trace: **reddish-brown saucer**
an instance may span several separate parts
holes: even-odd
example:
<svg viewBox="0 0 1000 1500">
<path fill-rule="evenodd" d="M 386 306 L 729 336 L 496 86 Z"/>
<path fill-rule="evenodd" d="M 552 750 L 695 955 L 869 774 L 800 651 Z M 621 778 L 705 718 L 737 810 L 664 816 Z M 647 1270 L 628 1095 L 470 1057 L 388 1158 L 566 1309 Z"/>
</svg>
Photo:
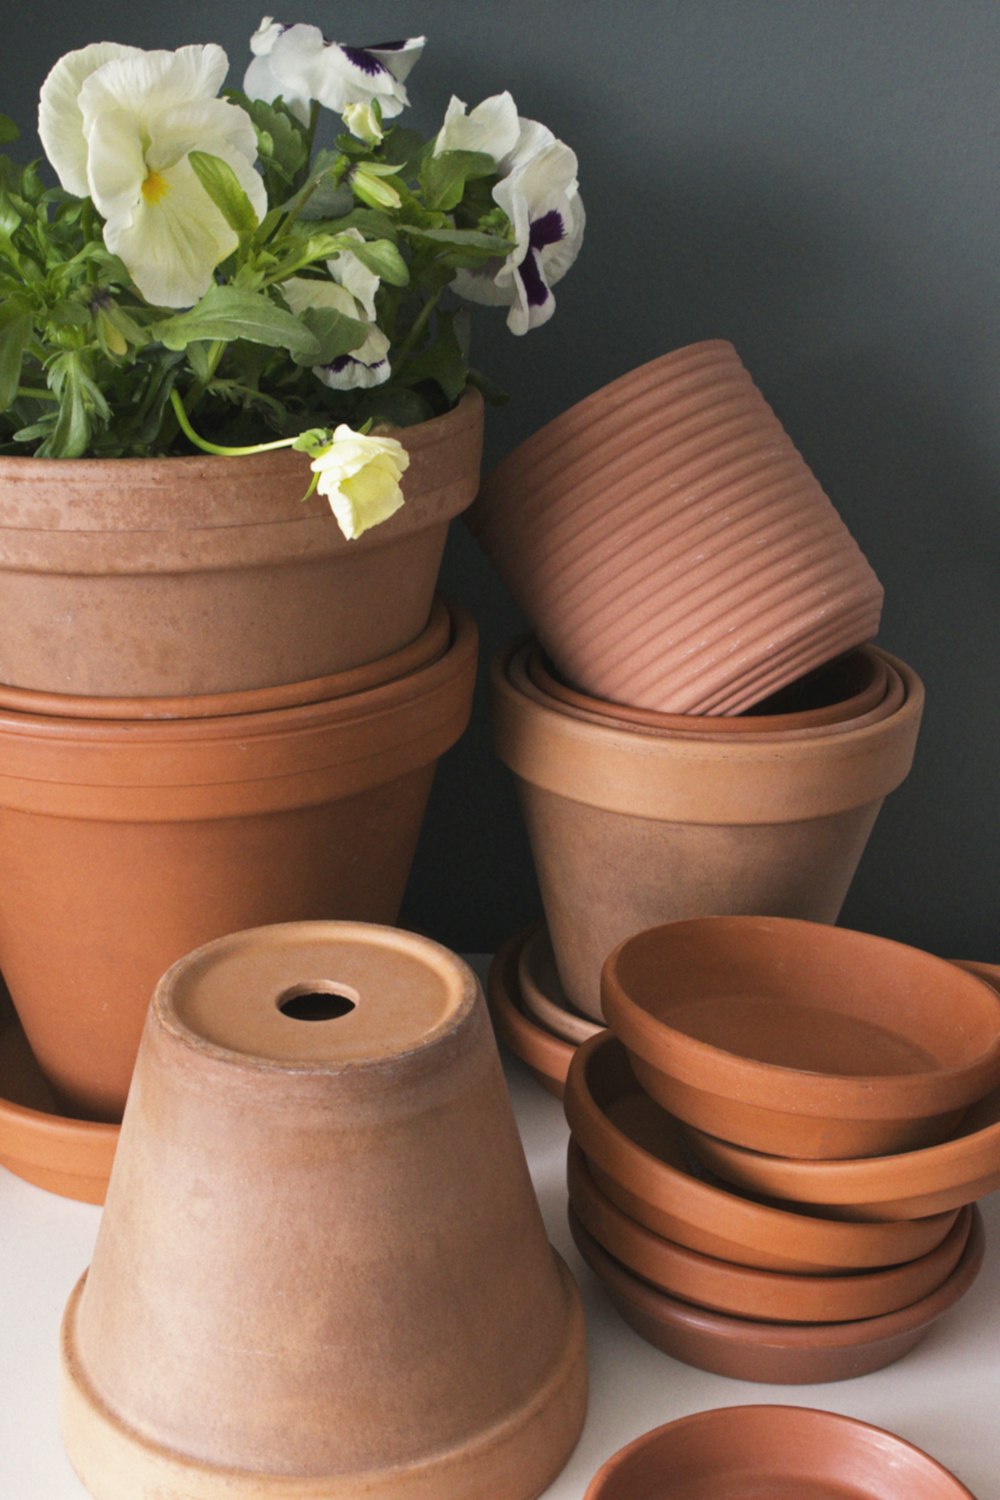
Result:
<svg viewBox="0 0 1000 1500">
<path fill-rule="evenodd" d="M 521 1001 L 518 980 L 518 963 L 522 945 L 534 928 L 512 937 L 496 954 L 489 969 L 486 997 L 496 1033 L 513 1054 L 526 1064 L 543 1086 L 556 1097 L 562 1098 L 567 1074 L 574 1049 L 572 1044 L 548 1031 L 526 1013 Z"/>
</svg>

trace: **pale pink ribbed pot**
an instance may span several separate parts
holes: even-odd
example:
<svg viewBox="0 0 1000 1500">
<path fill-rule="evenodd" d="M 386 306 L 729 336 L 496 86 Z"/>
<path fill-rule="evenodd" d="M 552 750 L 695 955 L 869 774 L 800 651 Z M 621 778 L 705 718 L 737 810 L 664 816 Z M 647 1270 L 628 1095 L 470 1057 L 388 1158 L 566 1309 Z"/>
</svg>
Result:
<svg viewBox="0 0 1000 1500">
<path fill-rule="evenodd" d="M 670 713 L 740 713 L 778 688 L 877 634 L 883 589 L 840 518 L 727 341 L 710 341 L 663 356 L 596 392 L 534 434 L 492 472 L 466 518 L 562 674 L 594 696 Z"/>
</svg>

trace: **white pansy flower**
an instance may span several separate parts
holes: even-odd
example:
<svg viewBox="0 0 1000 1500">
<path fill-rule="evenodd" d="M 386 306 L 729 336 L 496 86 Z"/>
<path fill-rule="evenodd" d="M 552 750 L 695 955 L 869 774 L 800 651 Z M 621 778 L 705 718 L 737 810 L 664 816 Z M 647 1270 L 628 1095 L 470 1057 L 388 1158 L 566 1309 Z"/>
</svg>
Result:
<svg viewBox="0 0 1000 1500">
<path fill-rule="evenodd" d="M 511 332 L 520 335 L 548 321 L 555 309 L 555 299 L 551 289 L 572 266 L 580 249 L 586 220 L 578 189 L 576 155 L 564 144 L 554 139 L 495 185 L 492 196 L 509 218 L 515 247 L 504 260 L 491 262 L 475 270 L 459 269 L 452 284 L 455 291 L 473 302 L 510 306 L 507 325 Z"/>
<path fill-rule="evenodd" d="M 391 342 L 375 322 L 374 297 L 380 280 L 348 252 L 326 263 L 331 281 L 294 277 L 283 283 L 281 289 L 291 311 L 299 315 L 310 307 L 330 307 L 348 316 L 368 323 L 367 336 L 357 348 L 326 365 L 314 367 L 314 374 L 329 387 L 342 390 L 375 387 L 389 379 L 391 371 L 388 355 Z M 361 232 L 351 231 L 361 241 Z"/>
<path fill-rule="evenodd" d="M 409 454 L 398 440 L 357 433 L 342 423 L 334 432 L 332 442 L 313 457 L 310 468 L 318 475 L 317 490 L 327 499 L 345 537 L 352 540 L 394 514 L 405 502 L 399 480 L 409 464 Z"/>
<path fill-rule="evenodd" d="M 312 100 L 342 115 L 349 105 L 368 105 L 377 97 L 383 118 L 395 118 L 408 103 L 404 82 L 423 50 L 424 36 L 367 47 L 353 47 L 326 41 L 318 27 L 302 23 L 288 26 L 264 17 L 250 44 L 255 55 L 244 78 L 244 91 L 249 97 L 269 101 L 281 96 L 300 120 L 307 123 Z"/>
<path fill-rule="evenodd" d="M 84 170 L 87 190 L 105 220 L 104 239 L 109 250 L 120 256 L 144 298 L 154 305 L 183 308 L 196 302 L 211 285 L 214 269 L 239 243 L 236 235 L 205 191 L 188 159 L 193 150 L 216 155 L 229 165 L 260 218 L 267 211 L 266 192 L 253 166 L 257 151 L 255 130 L 246 111 L 216 97 L 229 67 L 225 53 L 218 45 L 188 46 L 174 52 L 119 49 L 104 59 L 91 47 L 65 57 L 46 79 L 40 106 L 40 122 L 45 121 L 46 149 L 63 185 L 77 181 Z"/>
<path fill-rule="evenodd" d="M 484 100 L 469 112 L 465 103 L 454 96 L 450 100 L 442 127 L 435 140 L 434 156 L 446 151 L 459 150 L 483 153 L 493 157 L 502 176 L 506 176 L 524 164 L 544 147 L 553 144 L 556 138 L 550 130 L 539 122 L 519 116 L 512 95 L 507 91 Z"/>
</svg>

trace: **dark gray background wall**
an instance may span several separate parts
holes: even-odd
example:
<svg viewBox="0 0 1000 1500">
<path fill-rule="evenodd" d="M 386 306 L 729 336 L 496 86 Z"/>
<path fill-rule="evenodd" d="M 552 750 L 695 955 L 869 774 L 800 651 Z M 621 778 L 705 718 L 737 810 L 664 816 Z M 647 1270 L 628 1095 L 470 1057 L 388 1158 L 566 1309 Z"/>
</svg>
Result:
<svg viewBox="0 0 1000 1500">
<path fill-rule="evenodd" d="M 370 0 L 336 5 L 311 0 L 279 19 L 313 21 L 338 40 L 361 43 L 426 32 L 430 43 L 410 82 L 413 124 L 433 131 L 453 91 L 470 103 L 509 87 L 522 113 L 543 120 L 577 150 L 589 228 L 578 266 L 557 289 L 558 311 L 548 327 L 515 341 L 489 308 L 477 320 L 475 360 L 512 393 L 509 406 L 488 412 L 487 465 L 571 403 L 642 361 L 706 336 L 730 338 L 853 531 L 887 589 L 881 642 L 916 668 L 927 683 L 927 710 L 913 774 L 885 805 L 841 920 L 951 955 L 1000 962 L 1000 8 L 995 0 L 564 0 Z M 441 766 L 404 916 L 461 950 L 490 950 L 540 909 L 511 787 L 491 753 L 483 690 L 470 732 Z M 151 47 L 215 40 L 227 47 L 239 83 L 260 5 L 241 0 L 4 3 L 1 108 L 23 123 L 33 118 L 38 84 L 59 53 L 104 38 Z M 485 658 L 524 624 L 460 524 L 449 541 L 443 583 L 478 616 Z"/>
</svg>

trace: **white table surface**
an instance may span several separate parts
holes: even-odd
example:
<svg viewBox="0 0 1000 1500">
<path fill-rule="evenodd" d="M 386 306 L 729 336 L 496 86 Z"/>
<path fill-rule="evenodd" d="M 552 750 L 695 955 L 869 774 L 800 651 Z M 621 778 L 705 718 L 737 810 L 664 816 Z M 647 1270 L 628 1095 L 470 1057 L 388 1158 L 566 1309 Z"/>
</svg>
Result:
<svg viewBox="0 0 1000 1500">
<path fill-rule="evenodd" d="M 505 1057 L 508 1081 L 549 1237 L 577 1275 L 586 1308 L 591 1376 L 590 1411 L 580 1443 L 564 1471 L 546 1493 L 545 1500 L 580 1500 L 594 1472 L 611 1453 L 640 1433 L 684 1414 L 719 1406 L 772 1403 L 812 1406 L 849 1414 L 885 1428 L 917 1444 L 954 1472 L 979 1500 L 1000 1500 L 1000 1193 L 981 1204 L 987 1226 L 987 1261 L 971 1292 L 903 1359 L 881 1371 L 847 1381 L 815 1386 L 772 1386 L 734 1381 L 685 1366 L 647 1345 L 621 1321 L 571 1243 L 565 1216 L 565 1128 L 561 1108 L 516 1060 Z M 101 1210 L 55 1197 L 0 1170 L 0 1500 L 85 1500 L 86 1494 L 64 1455 L 57 1428 L 56 1393 L 58 1330 L 64 1302 L 91 1254 Z"/>
</svg>

